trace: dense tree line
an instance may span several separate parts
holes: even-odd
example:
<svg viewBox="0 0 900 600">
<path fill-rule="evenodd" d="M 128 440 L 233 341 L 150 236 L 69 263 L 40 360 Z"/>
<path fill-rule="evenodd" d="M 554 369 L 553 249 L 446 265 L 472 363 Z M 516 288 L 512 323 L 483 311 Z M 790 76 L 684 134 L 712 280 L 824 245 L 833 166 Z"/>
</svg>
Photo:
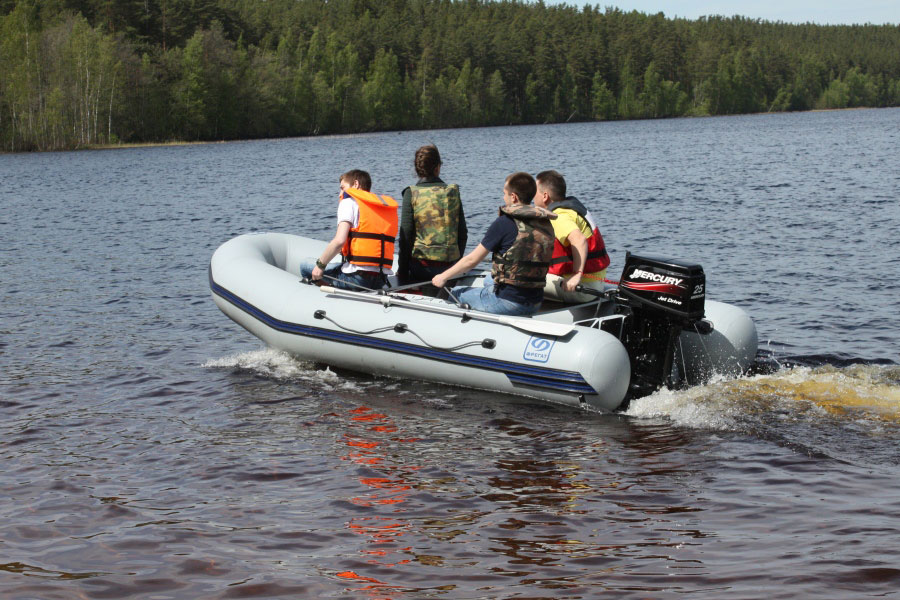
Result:
<svg viewBox="0 0 900 600">
<path fill-rule="evenodd" d="M 5 150 L 62 149 L 102 143 L 250 138 L 398 129 L 641 118 L 900 105 L 900 27 L 792 25 L 733 17 L 708 17 L 693 21 L 599 7 L 552 6 L 507 0 L 0 0 L 0 148 Z"/>
</svg>

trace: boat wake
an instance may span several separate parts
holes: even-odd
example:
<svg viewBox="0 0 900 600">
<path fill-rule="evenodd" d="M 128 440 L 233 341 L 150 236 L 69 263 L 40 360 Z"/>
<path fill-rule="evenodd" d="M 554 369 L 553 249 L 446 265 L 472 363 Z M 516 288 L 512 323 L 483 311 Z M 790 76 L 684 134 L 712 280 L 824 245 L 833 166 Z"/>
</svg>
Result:
<svg viewBox="0 0 900 600">
<path fill-rule="evenodd" d="M 771 441 L 809 455 L 870 464 L 900 464 L 900 455 L 895 451 L 900 439 L 900 365 L 858 365 L 838 367 L 832 365 L 787 367 L 767 373 L 735 379 L 722 377 L 705 384 L 682 390 L 661 390 L 632 402 L 623 414 L 639 422 L 663 422 L 687 428 L 733 432 Z M 311 394 L 341 392 L 354 396 L 363 395 L 391 396 L 433 405 L 439 398 L 454 397 L 446 394 L 446 386 L 417 382 L 411 385 L 399 380 L 349 373 L 297 359 L 284 352 L 272 349 L 261 349 L 207 361 L 203 367 L 223 369 L 281 382 L 301 385 Z"/>
<path fill-rule="evenodd" d="M 625 414 L 636 419 L 663 419 L 685 427 L 735 431 L 778 442 L 809 453 L 850 460 L 863 457 L 867 461 L 900 463 L 895 447 L 900 438 L 900 366 L 854 365 L 843 367 L 825 365 L 817 367 L 795 367 L 745 378 L 713 381 L 707 384 L 679 391 L 663 390 L 632 402 Z"/>
<path fill-rule="evenodd" d="M 349 396 L 371 397 L 371 395 L 405 397 L 420 396 L 420 401 L 437 408 L 449 407 L 458 394 L 446 394 L 447 386 L 431 383 L 415 382 L 411 385 L 405 385 L 399 380 L 345 371 L 307 361 L 300 360 L 281 350 L 266 348 L 209 360 L 203 364 L 203 368 L 225 369 L 278 382 L 301 385 L 309 394 L 341 392 Z"/>
<path fill-rule="evenodd" d="M 313 363 L 299 360 L 284 352 L 270 348 L 266 348 L 209 360 L 201 366 L 205 368 L 229 369 L 238 372 L 248 373 L 261 377 L 279 381 L 301 383 L 313 389 L 330 390 L 338 389 L 348 391 L 363 390 L 367 386 L 357 378 L 346 378 L 327 367 L 319 368 Z"/>
</svg>

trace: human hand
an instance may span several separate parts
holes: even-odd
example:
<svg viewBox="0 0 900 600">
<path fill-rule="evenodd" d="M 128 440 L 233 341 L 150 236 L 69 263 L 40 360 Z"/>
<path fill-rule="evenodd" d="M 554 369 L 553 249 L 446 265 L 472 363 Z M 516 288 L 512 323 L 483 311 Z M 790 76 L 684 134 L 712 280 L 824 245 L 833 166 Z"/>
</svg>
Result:
<svg viewBox="0 0 900 600">
<path fill-rule="evenodd" d="M 322 279 L 323 274 L 323 270 L 317 266 L 313 269 L 313 270 L 311 274 L 311 278 L 313 281 L 317 281 Z"/>
<path fill-rule="evenodd" d="M 561 286 L 564 290 L 570 292 L 574 292 L 576 287 L 580 283 L 581 279 L 581 273 L 576 273 L 571 277 L 563 282 Z"/>
<path fill-rule="evenodd" d="M 443 274 L 435 275 L 431 281 L 432 285 L 433 285 L 439 289 L 442 289 L 446 285 L 447 279 Z"/>
</svg>

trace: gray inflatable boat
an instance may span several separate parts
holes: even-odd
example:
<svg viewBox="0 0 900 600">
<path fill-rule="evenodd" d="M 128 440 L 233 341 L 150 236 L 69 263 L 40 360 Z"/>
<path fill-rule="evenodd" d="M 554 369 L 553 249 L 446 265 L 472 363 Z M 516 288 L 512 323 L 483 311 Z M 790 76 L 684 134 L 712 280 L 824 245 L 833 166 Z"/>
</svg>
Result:
<svg viewBox="0 0 900 600">
<path fill-rule="evenodd" d="M 754 362 L 758 336 L 752 320 L 739 308 L 705 299 L 705 278 L 701 266 L 665 259 L 628 255 L 621 282 L 600 293 L 593 302 L 571 305 L 548 301 L 534 317 L 509 317 L 479 312 L 446 300 L 396 290 L 352 291 L 301 282 L 299 265 L 320 255 L 326 242 L 282 233 L 245 234 L 223 243 L 213 254 L 208 277 L 215 302 L 226 315 L 267 344 L 299 358 L 350 370 L 407 379 L 424 380 L 527 396 L 553 402 L 608 411 L 621 407 L 628 399 L 649 394 L 663 386 L 678 387 L 700 383 L 716 373 L 740 375 Z M 455 283 L 479 286 L 484 274 L 473 273 Z"/>
</svg>

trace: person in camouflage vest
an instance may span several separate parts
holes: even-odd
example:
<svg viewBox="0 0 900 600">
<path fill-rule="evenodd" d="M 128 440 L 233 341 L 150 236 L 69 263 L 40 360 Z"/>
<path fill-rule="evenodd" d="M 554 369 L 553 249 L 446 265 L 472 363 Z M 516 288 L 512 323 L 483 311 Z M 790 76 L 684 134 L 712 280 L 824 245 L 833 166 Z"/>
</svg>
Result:
<svg viewBox="0 0 900 600">
<path fill-rule="evenodd" d="M 419 147 L 415 155 L 414 165 L 418 180 L 415 185 L 405 188 L 402 193 L 402 206 L 398 245 L 398 278 L 401 284 L 430 281 L 433 276 L 447 269 L 464 254 L 467 241 L 467 229 L 458 186 L 446 184 L 439 176 L 442 163 L 438 149 L 433 144 Z M 437 292 L 426 285 L 423 291 L 433 293 Z"/>
<path fill-rule="evenodd" d="M 531 204 L 536 192 L 536 181 L 528 173 L 518 172 L 507 177 L 503 190 L 504 206 L 500 208 L 499 214 L 476 249 L 461 259 L 453 266 L 432 279 L 432 285 L 442 289 L 450 278 L 466 273 L 492 252 L 492 274 L 486 277 L 483 288 L 462 286 L 450 290 L 454 297 L 476 310 L 505 315 L 529 315 L 537 312 L 543 299 L 543 290 L 554 246 L 554 236 L 551 220 L 557 218 L 553 213 Z"/>
</svg>

